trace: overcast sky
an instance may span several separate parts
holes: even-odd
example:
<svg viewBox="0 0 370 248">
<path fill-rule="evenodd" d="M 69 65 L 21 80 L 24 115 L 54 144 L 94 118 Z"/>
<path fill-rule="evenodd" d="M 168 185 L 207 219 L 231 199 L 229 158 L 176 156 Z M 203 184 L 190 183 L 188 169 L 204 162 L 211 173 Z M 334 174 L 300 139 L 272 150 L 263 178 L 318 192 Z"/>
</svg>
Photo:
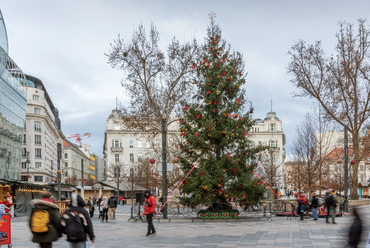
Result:
<svg viewBox="0 0 370 248">
<path fill-rule="evenodd" d="M 1 0 L 0 5 L 8 32 L 9 54 L 23 71 L 42 80 L 55 106 L 59 109 L 62 122 L 62 129 L 65 135 L 88 132 L 92 134 L 89 139 L 83 139 L 83 143 L 91 144 L 93 152 L 102 153 L 107 118 L 115 106 L 116 95 L 122 102 L 126 98 L 119 83 L 124 74 L 110 67 L 104 54 L 109 51 L 110 43 L 120 34 L 122 38 L 130 38 L 133 31 L 140 23 L 149 28 L 151 21 L 157 26 L 161 36 L 161 45 L 165 47 L 174 35 L 181 41 L 187 41 L 193 38 L 203 41 L 209 21 L 208 14 L 211 10 L 217 14 L 216 20 L 223 30 L 223 36 L 231 44 L 232 48 L 243 53 L 248 73 L 246 87 L 247 93 L 255 108 L 254 118 L 264 118 L 271 107 L 270 102 L 273 98 L 273 110 L 283 122 L 283 127 L 287 137 L 286 149 L 289 154 L 296 126 L 303 120 L 305 112 L 309 111 L 313 100 L 292 98 L 295 89 L 290 82 L 291 76 L 286 74 L 286 68 L 290 60 L 287 51 L 299 38 L 311 43 L 317 40 L 322 40 L 325 51 L 329 54 L 333 53 L 339 20 L 355 23 L 358 18 L 369 18 L 370 1 L 364 0 L 351 1 L 347 0 L 305 1 L 290 0 L 252 1 L 247 0 L 235 1 L 216 0 L 208 1 L 169 1 L 79 0 L 50 1 L 46 0 Z"/>
</svg>

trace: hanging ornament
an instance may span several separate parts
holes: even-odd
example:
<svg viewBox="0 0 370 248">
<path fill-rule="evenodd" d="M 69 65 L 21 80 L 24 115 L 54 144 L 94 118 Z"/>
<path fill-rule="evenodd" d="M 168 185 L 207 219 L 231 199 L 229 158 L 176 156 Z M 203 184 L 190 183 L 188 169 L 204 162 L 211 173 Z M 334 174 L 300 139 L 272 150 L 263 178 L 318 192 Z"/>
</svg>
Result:
<svg viewBox="0 0 370 248">
<path fill-rule="evenodd" d="M 230 157 L 230 153 L 229 152 L 227 156 Z"/>
<path fill-rule="evenodd" d="M 215 113 L 216 112 L 213 108 L 213 112 Z"/>
<path fill-rule="evenodd" d="M 236 119 L 238 116 L 239 115 L 235 114 L 232 116 Z"/>
<path fill-rule="evenodd" d="M 232 133 L 231 136 L 232 139 L 234 137 L 234 133 Z"/>
<path fill-rule="evenodd" d="M 238 100 L 236 101 L 239 105 L 241 101 L 239 100 L 241 99 L 236 99 Z"/>
<path fill-rule="evenodd" d="M 198 137 L 198 133 L 196 131 L 195 136 L 196 137 Z"/>
<path fill-rule="evenodd" d="M 179 123 L 183 122 L 182 121 L 182 119 L 179 119 Z"/>
<path fill-rule="evenodd" d="M 200 115 L 196 115 L 196 118 L 199 119 L 200 117 Z"/>
<path fill-rule="evenodd" d="M 194 63 L 192 67 L 194 70 L 196 67 Z"/>
<path fill-rule="evenodd" d="M 233 168 L 234 173 L 236 173 L 236 168 Z"/>
<path fill-rule="evenodd" d="M 207 95 L 211 93 L 211 91 L 207 91 L 206 93 Z"/>
<path fill-rule="evenodd" d="M 207 135 L 210 137 L 212 137 L 212 135 L 210 134 Z"/>
<path fill-rule="evenodd" d="M 226 70 L 225 69 L 221 76 L 224 76 L 226 74 Z"/>
<path fill-rule="evenodd" d="M 199 139 L 197 143 L 200 144 L 201 142 Z"/>
<path fill-rule="evenodd" d="M 225 113 L 224 112 L 223 117 L 226 117 L 228 115 Z"/>
<path fill-rule="evenodd" d="M 220 91 L 216 90 L 216 94 L 219 95 L 220 93 Z"/>
<path fill-rule="evenodd" d="M 247 136 L 248 134 L 247 130 L 246 132 L 245 130 L 244 136 Z"/>
<path fill-rule="evenodd" d="M 222 59 L 222 63 L 224 63 L 224 59 Z"/>
<path fill-rule="evenodd" d="M 192 84 L 196 84 L 195 80 L 194 82 L 193 80 Z"/>
<path fill-rule="evenodd" d="M 222 132 L 224 136 L 226 133 L 225 131 Z"/>
<path fill-rule="evenodd" d="M 219 179 L 219 183 L 221 183 L 221 176 Z"/>
<path fill-rule="evenodd" d="M 185 105 L 185 109 L 188 109 L 188 107 L 189 106 Z"/>
</svg>

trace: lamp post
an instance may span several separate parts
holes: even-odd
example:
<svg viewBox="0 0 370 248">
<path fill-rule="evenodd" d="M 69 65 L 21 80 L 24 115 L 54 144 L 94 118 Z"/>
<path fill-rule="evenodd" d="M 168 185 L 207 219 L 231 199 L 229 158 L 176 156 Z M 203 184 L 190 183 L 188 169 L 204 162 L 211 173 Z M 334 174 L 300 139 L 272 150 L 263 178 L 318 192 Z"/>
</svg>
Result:
<svg viewBox="0 0 370 248">
<path fill-rule="evenodd" d="M 26 158 L 27 172 L 27 183 L 29 180 L 29 167 L 30 163 L 29 156 L 29 152 L 26 152 Z"/>
<path fill-rule="evenodd" d="M 348 212 L 348 127 L 349 126 L 345 125 L 344 130 L 344 160 L 345 158 L 344 167 L 344 211 Z"/>
</svg>

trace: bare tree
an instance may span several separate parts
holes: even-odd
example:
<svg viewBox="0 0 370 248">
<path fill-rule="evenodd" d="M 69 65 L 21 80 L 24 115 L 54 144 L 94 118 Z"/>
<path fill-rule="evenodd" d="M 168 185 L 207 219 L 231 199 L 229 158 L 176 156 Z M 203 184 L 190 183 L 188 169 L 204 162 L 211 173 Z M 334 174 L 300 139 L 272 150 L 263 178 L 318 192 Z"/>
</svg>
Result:
<svg viewBox="0 0 370 248">
<path fill-rule="evenodd" d="M 290 161 L 285 163 L 286 174 L 285 175 L 285 180 L 286 184 L 289 184 L 293 187 L 297 189 L 300 191 L 304 189 L 304 182 L 302 170 L 302 162 L 298 161 Z"/>
<path fill-rule="evenodd" d="M 305 119 L 302 124 L 297 127 L 295 139 L 293 145 L 295 159 L 301 167 L 300 173 L 302 173 L 303 184 L 308 186 L 309 197 L 311 198 L 311 194 L 313 187 L 316 183 L 319 178 L 319 174 L 318 171 L 319 167 L 319 163 L 317 163 L 316 142 L 316 134 L 312 116 L 310 114 L 306 114 Z"/>
<path fill-rule="evenodd" d="M 117 180 L 117 176 L 120 178 L 124 176 L 126 173 L 126 167 L 123 162 L 115 161 L 117 162 L 112 162 L 109 167 L 106 168 L 106 178 L 113 179 L 113 180 Z M 117 172 L 118 174 L 117 168 L 119 168 L 120 175 L 117 175 Z"/>
<path fill-rule="evenodd" d="M 365 26 L 365 20 L 359 20 L 359 25 L 356 35 L 352 24 L 348 24 L 344 22 L 339 23 L 339 33 L 337 33 L 336 56 L 333 55 L 328 58 L 321 47 L 321 42 L 319 41 L 309 46 L 305 41 L 301 40 L 294 45 L 289 52 L 291 56 L 291 61 L 287 69 L 289 73 L 293 74 L 292 84 L 302 91 L 296 95 L 317 99 L 327 115 L 341 125 L 344 126 L 348 125 L 348 130 L 352 134 L 355 157 L 356 164 L 352 167 L 353 180 L 351 188 L 351 199 L 358 199 L 358 192 L 357 188 L 358 176 L 358 165 L 360 161 L 360 133 L 361 129 L 370 116 L 370 78 L 369 51 L 370 45 L 369 30 Z"/>
</svg>

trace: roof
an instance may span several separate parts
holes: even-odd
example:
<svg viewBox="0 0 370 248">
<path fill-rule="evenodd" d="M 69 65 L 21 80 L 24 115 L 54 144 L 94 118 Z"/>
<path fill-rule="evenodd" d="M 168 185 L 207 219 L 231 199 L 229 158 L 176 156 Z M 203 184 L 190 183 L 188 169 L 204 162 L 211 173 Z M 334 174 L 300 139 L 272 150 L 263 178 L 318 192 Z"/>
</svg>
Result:
<svg viewBox="0 0 370 248">
<path fill-rule="evenodd" d="M 324 157 L 324 159 L 329 160 L 335 160 L 344 158 L 344 148 L 336 148 L 332 150 L 328 155 Z M 348 157 L 352 157 L 354 153 L 353 152 L 353 146 L 349 146 L 348 149 Z M 363 151 L 361 148 L 360 153 L 360 157 L 364 156 L 363 155 Z M 365 153 L 364 155 L 366 155 Z M 367 155 L 369 155 L 368 153 Z"/>
<path fill-rule="evenodd" d="M 91 159 L 85 155 L 78 147 L 69 141 L 67 140 L 63 140 L 63 145 L 64 149 L 66 147 L 70 147 L 76 152 L 83 156 L 87 159 Z"/>
<path fill-rule="evenodd" d="M 276 120 L 280 120 L 279 119 L 276 114 L 276 112 L 268 112 L 264 120 L 266 121 L 267 120 L 272 120 L 270 119 L 275 118 Z"/>
</svg>

